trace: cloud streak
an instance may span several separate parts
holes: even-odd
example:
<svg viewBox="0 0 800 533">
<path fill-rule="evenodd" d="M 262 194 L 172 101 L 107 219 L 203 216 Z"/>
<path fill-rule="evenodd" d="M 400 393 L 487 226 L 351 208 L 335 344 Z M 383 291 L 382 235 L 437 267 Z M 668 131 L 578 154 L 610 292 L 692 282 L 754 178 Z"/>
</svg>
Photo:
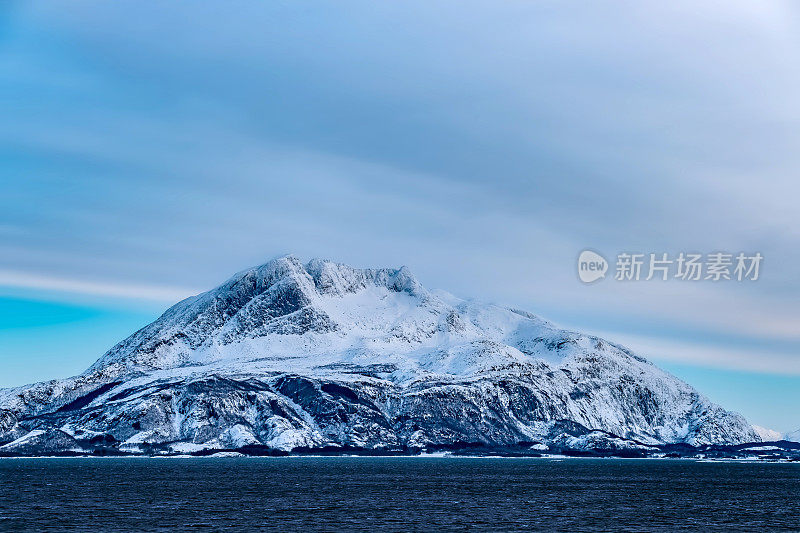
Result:
<svg viewBox="0 0 800 533">
<path fill-rule="evenodd" d="M 96 282 L 4 270 L 0 270 L 0 286 L 72 293 L 74 294 L 142 300 L 172 304 L 187 297 L 197 294 L 200 291 L 184 288 L 111 282 Z"/>
</svg>

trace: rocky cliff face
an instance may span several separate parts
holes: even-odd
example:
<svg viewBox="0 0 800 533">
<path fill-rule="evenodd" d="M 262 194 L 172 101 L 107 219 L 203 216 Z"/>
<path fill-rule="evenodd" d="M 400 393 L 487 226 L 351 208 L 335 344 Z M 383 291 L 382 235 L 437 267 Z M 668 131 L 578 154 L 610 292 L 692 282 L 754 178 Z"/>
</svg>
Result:
<svg viewBox="0 0 800 533">
<path fill-rule="evenodd" d="M 81 376 L 0 391 L 0 452 L 109 449 L 133 452 L 226 449 L 255 445 L 283 450 L 341 445 L 372 449 L 409 449 L 458 443 L 497 445 L 530 442 L 545 446 L 581 438 L 584 448 L 600 434 L 643 443 L 733 444 L 760 440 L 741 415 L 729 412 L 703 398 L 696 390 L 624 348 L 601 339 L 560 329 L 526 312 L 462 300 L 445 293 L 425 289 L 407 269 L 358 269 L 318 259 L 305 264 L 291 255 L 237 274 L 219 287 L 176 304 L 154 322 L 113 347 Z"/>
</svg>

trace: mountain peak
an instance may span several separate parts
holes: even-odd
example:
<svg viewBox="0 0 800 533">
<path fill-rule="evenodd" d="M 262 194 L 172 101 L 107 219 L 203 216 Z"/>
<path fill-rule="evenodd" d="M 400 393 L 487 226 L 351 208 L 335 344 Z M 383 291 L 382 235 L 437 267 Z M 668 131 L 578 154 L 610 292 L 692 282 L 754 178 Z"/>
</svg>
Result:
<svg viewBox="0 0 800 533">
<path fill-rule="evenodd" d="M 417 296 L 422 296 L 425 292 L 422 286 L 408 268 L 404 266 L 398 269 L 360 269 L 325 259 L 315 258 L 308 262 L 305 266 L 306 271 L 313 279 L 317 289 L 321 294 L 335 294 L 339 295 L 356 292 L 370 285 L 382 287 L 399 292 L 405 292 Z"/>
<path fill-rule="evenodd" d="M 273 258 L 265 263 L 239 272 L 215 289 L 209 292 L 230 290 L 249 286 L 255 292 L 266 290 L 274 284 L 286 278 L 292 279 L 305 289 L 325 295 L 340 295 L 356 292 L 372 285 L 423 297 L 426 291 L 408 267 L 404 266 L 397 269 L 387 268 L 357 268 L 322 258 L 314 258 L 305 263 L 296 255 L 288 254 Z"/>
<path fill-rule="evenodd" d="M 228 290 L 242 283 L 253 285 L 254 289 L 262 288 L 267 288 L 272 285 L 276 281 L 285 277 L 294 277 L 307 275 L 300 259 L 293 255 L 284 255 L 272 259 L 258 266 L 253 267 L 238 272 L 217 288 L 208 292 L 223 290 Z"/>
<path fill-rule="evenodd" d="M 135 368 L 165 368 L 190 364 L 197 359 L 192 354 L 202 348 L 204 356 L 214 346 L 232 344 L 243 339 L 267 337 L 274 335 L 301 335 L 307 333 L 329 333 L 339 329 L 339 323 L 330 314 L 338 314 L 338 299 L 370 289 L 407 295 L 420 303 L 429 299 L 429 295 L 407 267 L 374 269 L 361 269 L 324 259 L 315 258 L 306 263 L 294 255 L 282 255 L 261 265 L 240 271 L 218 287 L 180 302 L 169 309 L 157 320 L 114 347 L 91 367 L 90 371 L 107 367 L 125 371 Z M 347 317 L 340 317 L 347 329 L 351 326 Z"/>
</svg>

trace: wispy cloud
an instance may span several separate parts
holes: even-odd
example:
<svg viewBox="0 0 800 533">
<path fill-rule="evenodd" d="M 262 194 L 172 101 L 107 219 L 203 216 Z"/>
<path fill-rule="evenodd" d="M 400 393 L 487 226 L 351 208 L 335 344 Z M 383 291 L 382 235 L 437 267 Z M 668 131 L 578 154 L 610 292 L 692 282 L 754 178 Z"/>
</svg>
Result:
<svg viewBox="0 0 800 533">
<path fill-rule="evenodd" d="M 797 351 L 777 351 L 764 346 L 760 347 L 742 348 L 710 343 L 691 342 L 657 336 L 633 335 L 616 331 L 595 331 L 596 335 L 625 346 L 656 363 L 663 362 L 676 363 L 728 370 L 739 370 L 775 374 L 800 376 L 800 358 Z"/>
<path fill-rule="evenodd" d="M 173 303 L 200 292 L 192 289 L 174 287 L 106 282 L 97 282 L 57 277 L 5 270 L 0 270 L 0 286 L 62 292 L 85 295 L 122 298 L 138 300 L 147 300 L 156 302 Z"/>
</svg>

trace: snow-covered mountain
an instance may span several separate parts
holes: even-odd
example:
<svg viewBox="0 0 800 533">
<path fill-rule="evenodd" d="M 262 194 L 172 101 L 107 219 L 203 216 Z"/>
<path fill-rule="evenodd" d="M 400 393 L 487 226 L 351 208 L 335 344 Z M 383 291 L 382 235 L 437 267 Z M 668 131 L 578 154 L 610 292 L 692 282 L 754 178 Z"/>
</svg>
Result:
<svg viewBox="0 0 800 533">
<path fill-rule="evenodd" d="M 526 312 L 459 299 L 444 292 L 425 289 L 407 269 L 358 269 L 324 260 L 301 261 L 291 255 L 239 273 L 215 289 L 176 304 L 155 321 L 110 349 L 84 375 L 0 391 L 0 451 L 39 453 L 67 449 L 86 450 L 98 446 L 136 452 L 159 449 L 190 451 L 258 445 L 282 450 L 340 445 L 371 449 L 414 448 L 461 443 L 500 445 L 528 442 L 545 446 L 561 442 L 586 447 L 599 440 L 635 440 L 641 445 L 670 443 L 731 444 L 761 440 L 743 417 L 715 405 L 690 386 L 624 348 L 602 339 L 560 329 Z"/>
<path fill-rule="evenodd" d="M 762 441 L 767 442 L 780 441 L 783 437 L 783 433 L 757 425 L 753 425 L 753 428 L 759 436 Z"/>
<path fill-rule="evenodd" d="M 783 436 L 783 439 L 792 442 L 796 442 L 800 443 L 800 429 L 788 433 Z"/>
</svg>

